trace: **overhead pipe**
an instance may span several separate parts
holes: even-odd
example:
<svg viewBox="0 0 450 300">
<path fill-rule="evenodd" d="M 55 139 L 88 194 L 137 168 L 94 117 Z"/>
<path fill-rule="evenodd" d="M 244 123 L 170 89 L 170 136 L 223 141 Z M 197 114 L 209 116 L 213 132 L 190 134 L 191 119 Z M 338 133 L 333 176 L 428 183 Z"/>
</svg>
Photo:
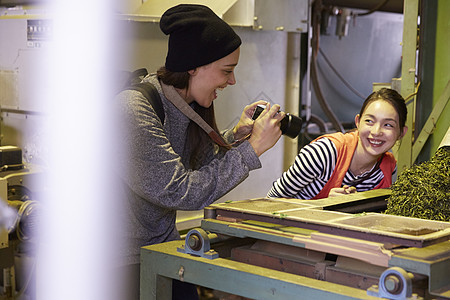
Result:
<svg viewBox="0 0 450 300">
<path fill-rule="evenodd" d="M 312 20 L 312 28 L 313 32 L 312 43 L 313 52 L 312 50 L 311 71 L 311 78 L 312 84 L 316 94 L 317 99 L 323 111 L 326 115 L 336 131 L 345 132 L 344 128 L 340 121 L 331 109 L 324 97 L 322 92 L 318 81 L 317 70 L 317 58 L 319 46 L 320 22 L 320 14 L 322 6 L 321 1 L 315 1 L 313 5 Z"/>
</svg>

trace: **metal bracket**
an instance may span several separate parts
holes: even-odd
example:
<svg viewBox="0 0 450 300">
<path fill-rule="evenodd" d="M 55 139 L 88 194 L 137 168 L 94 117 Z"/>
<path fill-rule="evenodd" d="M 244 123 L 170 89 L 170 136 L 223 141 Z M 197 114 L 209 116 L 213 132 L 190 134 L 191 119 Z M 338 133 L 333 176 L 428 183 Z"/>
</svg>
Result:
<svg viewBox="0 0 450 300">
<path fill-rule="evenodd" d="M 200 228 L 196 228 L 189 231 L 185 238 L 185 244 L 176 250 L 179 252 L 189 254 L 209 259 L 214 259 L 219 257 L 218 253 L 210 248 L 210 240 L 207 232 Z"/>
<path fill-rule="evenodd" d="M 379 282 L 379 286 L 375 285 L 371 287 L 366 291 L 368 295 L 382 298 L 398 300 L 419 300 L 424 298 L 412 293 L 412 282 L 413 274 L 407 272 L 401 268 L 397 267 L 393 267 L 384 271 L 380 277 Z"/>
</svg>

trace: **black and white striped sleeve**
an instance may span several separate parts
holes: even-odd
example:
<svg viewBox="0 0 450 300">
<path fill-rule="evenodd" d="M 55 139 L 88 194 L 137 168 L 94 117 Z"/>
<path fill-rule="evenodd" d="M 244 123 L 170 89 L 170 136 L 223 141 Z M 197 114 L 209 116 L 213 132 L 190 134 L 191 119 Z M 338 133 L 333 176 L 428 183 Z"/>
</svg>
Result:
<svg viewBox="0 0 450 300">
<path fill-rule="evenodd" d="M 337 150 L 333 143 L 328 138 L 323 138 L 313 143 L 304 146 L 296 157 L 294 162 L 291 166 L 278 180 L 274 182 L 272 187 L 266 196 L 271 197 L 283 197 L 309 199 L 318 194 L 331 176 L 336 163 Z"/>
</svg>

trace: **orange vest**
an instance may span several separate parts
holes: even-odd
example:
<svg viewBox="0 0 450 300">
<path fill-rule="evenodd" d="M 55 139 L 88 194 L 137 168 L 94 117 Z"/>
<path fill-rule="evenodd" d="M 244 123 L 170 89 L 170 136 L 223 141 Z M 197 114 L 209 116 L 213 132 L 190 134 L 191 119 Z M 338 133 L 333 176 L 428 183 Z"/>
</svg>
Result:
<svg viewBox="0 0 450 300">
<path fill-rule="evenodd" d="M 330 139 L 336 147 L 337 151 L 337 161 L 333 172 L 330 178 L 321 191 L 314 197 L 311 199 L 319 199 L 328 197 L 330 190 L 333 188 L 341 187 L 345 175 L 348 170 L 358 142 L 358 131 L 354 131 L 344 134 L 340 132 L 321 136 L 313 141 L 313 142 L 323 137 Z M 386 152 L 380 165 L 380 169 L 384 175 L 384 177 L 378 185 L 373 189 L 387 188 L 391 186 L 392 182 L 392 174 L 396 165 L 396 161 L 392 153 Z"/>
</svg>

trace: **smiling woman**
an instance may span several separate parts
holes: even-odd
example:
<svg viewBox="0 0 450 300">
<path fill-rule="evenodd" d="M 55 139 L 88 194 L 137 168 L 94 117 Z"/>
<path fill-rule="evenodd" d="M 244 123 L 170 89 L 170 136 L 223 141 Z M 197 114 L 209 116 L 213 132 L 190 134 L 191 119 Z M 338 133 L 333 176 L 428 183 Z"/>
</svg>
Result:
<svg viewBox="0 0 450 300">
<path fill-rule="evenodd" d="M 192 103 L 194 100 L 201 106 L 207 108 L 211 106 L 213 100 L 217 99 L 217 89 L 221 90 L 225 88 L 229 85 L 234 85 L 236 81 L 234 73 L 234 69 L 237 65 L 239 60 L 240 49 L 238 48 L 228 55 L 212 63 L 189 71 L 191 77 L 190 86 L 186 92 L 185 98 L 188 103 Z"/>
<path fill-rule="evenodd" d="M 394 90 L 383 89 L 378 92 L 372 94 L 364 104 L 360 113 L 355 118 L 355 122 L 359 135 L 359 142 L 350 166 L 350 170 L 355 175 L 359 175 L 371 169 L 375 161 L 392 148 L 396 142 L 406 134 L 407 128 L 405 125 L 407 112 L 405 107 L 398 105 L 405 102 Z"/>
<path fill-rule="evenodd" d="M 396 171 L 396 160 L 389 151 L 407 132 L 406 122 L 407 110 L 404 99 L 393 89 L 381 89 L 368 96 L 363 105 L 359 114 L 355 116 L 356 130 L 345 134 L 337 133 L 321 136 L 308 145 L 301 149 L 293 164 L 273 185 L 267 197 L 286 197 L 304 199 L 318 199 L 333 196 L 343 195 L 360 191 L 389 187 L 392 183 L 392 176 Z"/>
<path fill-rule="evenodd" d="M 165 65 L 143 79 L 143 83 L 153 85 L 159 93 L 164 111 L 164 122 L 160 120 L 152 106 L 140 92 L 129 90 L 121 92 L 116 99 L 118 118 L 122 126 L 117 132 L 117 140 L 121 142 L 117 175 L 123 183 L 127 227 L 122 234 L 126 239 L 122 263 L 124 267 L 119 270 L 128 286 L 124 299 L 139 299 L 139 286 L 140 250 L 142 246 L 180 239 L 175 224 L 177 210 L 199 210 L 217 200 L 239 184 L 248 176 L 250 171 L 261 167 L 259 156 L 272 147 L 281 136 L 280 122 L 284 115 L 278 113 L 280 105 L 267 106 L 255 122 L 251 117 L 256 106 L 266 102 L 258 101 L 246 106 L 236 127 L 220 134 L 215 121 L 213 101 L 217 98 L 217 92 L 236 83 L 234 71 L 239 61 L 241 40 L 231 27 L 206 6 L 200 5 L 181 4 L 166 11 L 161 18 L 160 29 L 170 37 Z M 187 299 L 196 298 L 196 290 L 192 286 L 182 287 L 177 281 L 173 286 L 174 299 Z"/>
</svg>

